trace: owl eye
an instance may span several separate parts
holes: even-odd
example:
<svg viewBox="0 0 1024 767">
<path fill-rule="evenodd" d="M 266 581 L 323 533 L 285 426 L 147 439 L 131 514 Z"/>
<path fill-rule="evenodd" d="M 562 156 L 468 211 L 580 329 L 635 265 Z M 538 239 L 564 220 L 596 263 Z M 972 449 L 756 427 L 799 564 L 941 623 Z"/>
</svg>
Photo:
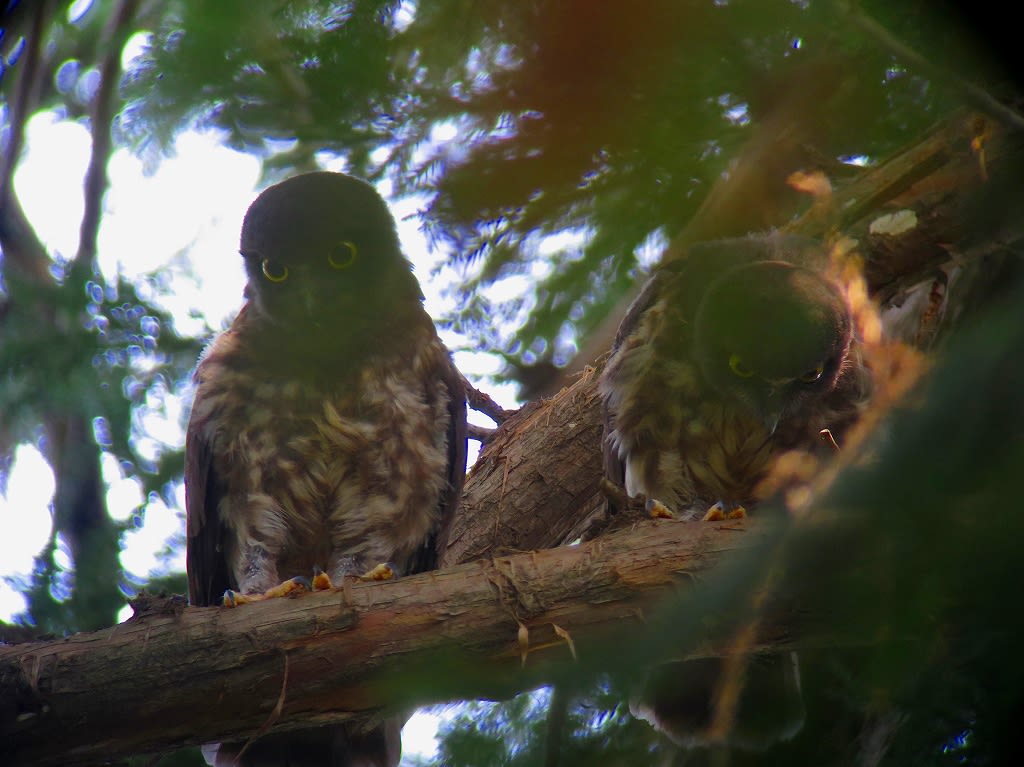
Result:
<svg viewBox="0 0 1024 767">
<path fill-rule="evenodd" d="M 820 363 L 813 369 L 806 372 L 800 376 L 800 380 L 805 383 L 813 383 L 817 381 L 822 377 L 824 369 L 824 363 Z"/>
<path fill-rule="evenodd" d="M 729 359 L 729 366 L 731 371 L 737 376 L 743 378 L 749 378 L 753 376 L 753 370 L 747 368 L 738 354 L 732 354 Z"/>
<path fill-rule="evenodd" d="M 261 263 L 261 268 L 264 275 L 269 281 L 276 283 L 284 282 L 288 277 L 289 271 L 286 265 L 272 259 L 264 259 Z"/>
<path fill-rule="evenodd" d="M 336 270 L 343 270 L 349 268 L 355 262 L 358 251 L 357 247 L 354 242 L 346 241 L 339 241 L 328 255 L 328 262 L 331 267 Z"/>
</svg>

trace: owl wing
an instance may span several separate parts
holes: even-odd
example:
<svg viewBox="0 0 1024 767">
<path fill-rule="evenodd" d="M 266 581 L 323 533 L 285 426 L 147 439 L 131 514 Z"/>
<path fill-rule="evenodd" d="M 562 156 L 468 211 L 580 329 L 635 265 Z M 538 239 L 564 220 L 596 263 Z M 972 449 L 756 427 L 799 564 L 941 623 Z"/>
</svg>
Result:
<svg viewBox="0 0 1024 767">
<path fill-rule="evenodd" d="M 184 480 L 185 484 L 187 519 L 186 531 L 187 537 L 186 562 L 190 599 L 193 605 L 219 604 L 225 590 L 235 586 L 231 582 L 224 549 L 226 530 L 219 517 L 218 509 L 225 492 L 224 484 L 214 468 L 213 451 L 206 422 L 210 416 L 196 416 L 206 410 L 202 406 L 203 390 L 198 386 L 186 435 Z"/>
<path fill-rule="evenodd" d="M 641 317 L 659 297 L 664 284 L 668 278 L 665 272 L 657 270 L 644 284 L 640 292 L 630 305 L 618 328 L 604 373 L 605 384 L 602 388 L 614 387 L 614 376 L 610 373 L 622 348 L 634 331 Z M 606 478 L 619 487 L 625 487 L 625 465 L 612 438 L 614 427 L 614 414 L 608 404 L 608 396 L 604 395 L 602 399 L 603 436 L 602 440 L 604 473 Z"/>
<path fill-rule="evenodd" d="M 446 353 L 444 363 L 438 373 L 447 393 L 447 407 L 449 418 L 447 433 L 448 458 L 447 469 L 447 484 L 438 502 L 438 524 L 411 559 L 405 572 L 411 574 L 435 569 L 446 547 L 451 525 L 459 504 L 465 480 L 467 459 L 467 408 L 463 378 Z"/>
</svg>

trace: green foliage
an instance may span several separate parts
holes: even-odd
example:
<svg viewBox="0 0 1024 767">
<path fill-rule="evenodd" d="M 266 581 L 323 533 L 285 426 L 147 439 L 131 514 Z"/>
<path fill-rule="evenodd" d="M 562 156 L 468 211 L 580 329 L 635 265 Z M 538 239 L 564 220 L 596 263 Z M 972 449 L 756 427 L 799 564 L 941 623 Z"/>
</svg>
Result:
<svg viewBox="0 0 1024 767">
<path fill-rule="evenodd" d="M 550 764 L 554 754 L 558 764 L 633 764 L 654 763 L 672 752 L 650 727 L 630 716 L 625 701 L 628 697 L 626 689 L 602 677 L 583 689 L 564 690 L 553 695 L 550 687 L 521 694 L 502 702 L 471 702 L 459 708 L 457 714 L 441 726 L 438 762 L 449 767 L 526 767 Z"/>
<path fill-rule="evenodd" d="M 52 284 L 40 287 L 11 278 L 6 286 L 13 298 L 3 319 L 4 340 L 0 345 L 0 430 L 8 441 L 7 450 L 20 442 L 37 442 L 61 472 L 54 507 L 54 533 L 47 547 L 37 556 L 31 579 L 24 590 L 30 606 L 29 620 L 43 632 L 60 633 L 111 626 L 133 585 L 125 580 L 118 561 L 120 535 L 129 527 L 107 518 L 102 490 L 99 486 L 99 451 L 114 454 L 124 475 L 138 479 L 144 494 L 164 492 L 180 472 L 180 446 L 166 446 L 155 454 L 140 423 L 147 413 L 159 411 L 198 354 L 198 342 L 177 336 L 169 313 L 154 302 L 151 287 L 121 280 L 109 285 L 98 274 L 84 281 L 75 269 L 54 268 L 58 275 Z M 54 445 L 62 428 L 78 434 L 85 448 L 74 447 L 68 432 Z M 60 566 L 55 556 L 60 548 L 73 562 L 73 571 Z M 88 434 L 73 428 L 78 424 L 88 425 Z"/>
<path fill-rule="evenodd" d="M 638 250 L 653 237 L 669 238 L 682 228 L 755 122 L 783 97 L 789 71 L 819 59 L 825 83 L 835 67 L 850 73 L 825 110 L 830 144 L 817 148 L 828 156 L 880 156 L 912 137 L 950 103 L 940 89 L 901 69 L 870 40 L 860 38 L 828 4 L 663 1 L 634 6 L 541 0 L 467 7 L 462 1 L 427 3 L 300 3 L 218 4 L 216 12 L 199 0 L 177 0 L 156 24 L 150 47 L 129 75 L 124 129 L 138 146 L 167 145 L 176 131 L 194 124 L 224 128 L 232 144 L 266 157 L 269 172 L 311 165 L 319 152 L 344 157 L 355 173 L 392 180 L 396 193 L 424 195 L 423 224 L 431 242 L 457 262 L 475 264 L 462 287 L 463 307 L 448 319 L 471 338 L 469 346 L 485 346 L 519 364 L 538 356 L 562 364 L 635 278 Z M 520 299 L 472 300 L 504 276 L 542 275 L 527 306 Z M 585 232 L 584 246 L 538 250 L 547 237 L 564 232 Z M 515 321 L 512 330 L 494 333 L 494 315 Z"/>
<path fill-rule="evenodd" d="M 104 278 L 95 264 L 96 223 L 102 210 L 103 183 L 85 184 L 86 215 L 81 223 L 81 241 L 75 254 L 48 253 L 22 210 L 12 182 L 29 118 L 44 109 L 91 127 L 96 170 L 105 167 L 111 149 L 106 140 L 105 106 L 112 101 L 116 113 L 121 44 L 144 18 L 131 16 L 132 3 L 95 2 L 91 5 L 53 3 L 9 3 L 0 44 L 4 57 L 0 87 L 5 107 L 0 111 L 4 148 L 0 189 L 0 382 L 0 488 L 4 488 L 12 454 L 19 444 L 34 443 L 49 461 L 56 478 L 52 537 L 37 557 L 30 581 L 23 585 L 30 604 L 25 620 L 48 632 L 61 633 L 110 626 L 134 585 L 124 579 L 118 557 L 124 525 L 113 522 L 107 512 L 100 455 L 113 455 L 123 475 L 137 480 L 144 494 L 171 492 L 170 483 L 180 476 L 180 446 L 153 445 L 142 424 L 147 414 L 164 409 L 168 396 L 177 392 L 200 347 L 196 340 L 180 337 L 160 300 L 166 289 L 159 275 L 132 283 L 119 276 Z"/>
<path fill-rule="evenodd" d="M 90 412 L 96 445 L 120 458 L 129 474 L 143 479 L 145 491 L 160 491 L 171 477 L 160 469 L 159 459 L 139 453 L 133 422 L 147 409 L 156 409 L 193 364 L 200 346 L 196 339 L 182 338 L 175 332 L 173 317 L 154 300 L 160 294 L 153 288 L 159 277 L 135 285 L 122 278 L 109 285 L 98 273 L 86 281 L 72 271 L 43 289 L 14 279 L 9 280 L 10 292 L 18 298 L 4 319 L 5 339 L 0 348 L 0 368 L 5 372 L 0 384 L 0 409 L 4 428 L 20 440 L 33 440 L 34 426 L 42 422 L 47 412 Z M 54 318 L 52 322 L 41 321 L 40 311 Z"/>
</svg>

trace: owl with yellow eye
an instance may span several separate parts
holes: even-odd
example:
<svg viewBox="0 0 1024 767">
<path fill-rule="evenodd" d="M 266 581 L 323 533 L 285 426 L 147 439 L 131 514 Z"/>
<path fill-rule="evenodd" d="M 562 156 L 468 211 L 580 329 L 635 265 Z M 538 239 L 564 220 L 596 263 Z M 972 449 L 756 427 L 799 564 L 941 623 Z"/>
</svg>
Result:
<svg viewBox="0 0 1024 767">
<path fill-rule="evenodd" d="M 466 408 L 463 382 L 425 309 L 419 284 L 401 250 L 392 216 L 372 185 L 345 174 L 320 172 L 294 176 L 264 190 L 248 209 L 242 224 L 240 248 L 248 278 L 244 305 L 230 327 L 208 347 L 195 372 L 196 391 L 186 438 L 187 570 L 192 604 L 235 607 L 259 600 L 342 584 L 346 579 L 379 580 L 435 569 L 460 497 L 466 466 Z M 401 715 L 377 721 L 302 728 L 204 748 L 209 764 L 239 767 L 299 767 L 335 764 L 393 767 L 399 763 Z"/>
<path fill-rule="evenodd" d="M 745 507 L 759 500 L 757 487 L 770 468 L 773 457 L 792 449 L 816 451 L 823 428 L 838 436 L 854 422 L 870 389 L 869 373 L 860 360 L 849 306 L 840 287 L 824 275 L 828 257 L 812 240 L 775 235 L 704 243 L 657 269 L 624 318 L 600 383 L 605 412 L 605 464 L 607 476 L 634 496 L 643 494 L 655 508 L 667 508 L 686 519 L 743 516 Z"/>
<path fill-rule="evenodd" d="M 633 496 L 644 495 L 652 515 L 711 520 L 746 516 L 746 508 L 758 502 L 774 458 L 792 449 L 815 453 L 824 448 L 819 433 L 826 428 L 839 439 L 856 420 L 870 391 L 870 372 L 862 362 L 849 304 L 841 287 L 826 276 L 827 256 L 815 242 L 801 238 L 773 235 L 704 243 L 657 268 L 625 316 L 599 383 L 605 414 L 604 452 L 606 476 Z M 637 685 L 630 709 L 682 746 L 762 750 L 799 732 L 805 716 L 796 654 L 749 657 L 734 718 L 725 734 L 712 726 L 721 671 L 721 659 L 707 658 L 657 665 Z"/>
</svg>

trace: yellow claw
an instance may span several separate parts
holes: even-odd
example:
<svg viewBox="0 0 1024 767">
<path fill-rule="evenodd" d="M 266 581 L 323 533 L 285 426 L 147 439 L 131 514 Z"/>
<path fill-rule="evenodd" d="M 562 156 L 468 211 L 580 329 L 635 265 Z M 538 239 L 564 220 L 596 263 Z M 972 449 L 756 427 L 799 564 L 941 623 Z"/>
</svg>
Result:
<svg viewBox="0 0 1024 767">
<path fill-rule="evenodd" d="M 651 518 L 670 519 L 675 519 L 673 512 L 663 503 L 655 499 L 648 499 L 645 504 L 645 508 Z"/>
<path fill-rule="evenodd" d="M 389 564 L 383 563 L 376 566 L 366 573 L 357 577 L 362 581 L 383 581 L 393 579 L 395 576 L 394 568 Z"/>
<path fill-rule="evenodd" d="M 229 589 L 224 592 L 222 603 L 224 607 L 236 607 L 243 604 L 251 603 L 273 598 L 285 597 L 294 594 L 312 590 L 309 578 L 297 577 L 283 582 L 262 593 L 256 594 L 245 594 Z"/>
<path fill-rule="evenodd" d="M 229 589 L 224 592 L 222 599 L 222 606 L 232 608 L 239 605 L 259 600 L 255 598 Z"/>
<path fill-rule="evenodd" d="M 703 518 L 705 522 L 720 521 L 728 519 L 741 519 L 746 518 L 747 514 L 745 508 L 739 504 L 727 506 L 724 502 L 720 501 L 712 505 L 707 511 Z"/>
<path fill-rule="evenodd" d="M 317 591 L 334 589 L 334 585 L 328 574 L 319 568 L 314 568 L 314 576 L 311 582 L 312 590 Z"/>
</svg>

